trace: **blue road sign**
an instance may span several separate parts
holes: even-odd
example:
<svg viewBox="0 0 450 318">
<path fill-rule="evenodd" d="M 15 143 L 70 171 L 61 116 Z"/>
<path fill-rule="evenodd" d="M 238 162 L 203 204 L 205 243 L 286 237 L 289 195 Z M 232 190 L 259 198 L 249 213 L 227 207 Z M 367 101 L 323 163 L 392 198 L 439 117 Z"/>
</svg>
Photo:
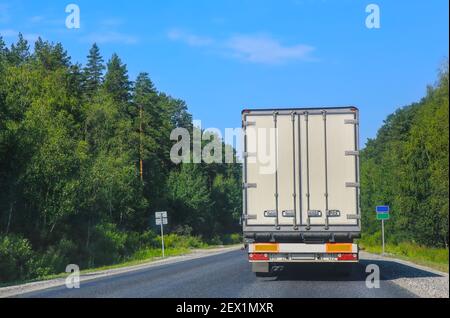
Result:
<svg viewBox="0 0 450 318">
<path fill-rule="evenodd" d="M 389 213 L 390 210 L 389 206 L 377 206 L 376 209 L 376 213 Z"/>
</svg>

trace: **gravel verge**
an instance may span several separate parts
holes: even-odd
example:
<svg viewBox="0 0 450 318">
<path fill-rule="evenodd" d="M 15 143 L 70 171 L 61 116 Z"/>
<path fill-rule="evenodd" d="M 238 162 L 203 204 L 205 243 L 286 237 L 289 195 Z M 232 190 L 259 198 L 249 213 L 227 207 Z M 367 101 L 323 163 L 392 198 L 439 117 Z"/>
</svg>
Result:
<svg viewBox="0 0 450 318">
<path fill-rule="evenodd" d="M 360 257 L 364 263 L 373 263 L 379 265 L 380 269 L 381 279 L 391 281 L 403 288 L 422 298 L 449 298 L 449 277 L 448 273 L 441 272 L 427 267 L 415 264 L 411 262 L 360 251 Z"/>
</svg>

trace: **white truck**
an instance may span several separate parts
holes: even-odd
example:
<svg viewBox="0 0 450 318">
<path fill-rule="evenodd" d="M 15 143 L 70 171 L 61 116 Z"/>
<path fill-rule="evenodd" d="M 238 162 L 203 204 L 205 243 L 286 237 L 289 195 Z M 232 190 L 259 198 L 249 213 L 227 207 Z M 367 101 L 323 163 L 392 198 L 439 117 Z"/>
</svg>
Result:
<svg viewBox="0 0 450 318">
<path fill-rule="evenodd" d="M 359 250 L 354 240 L 361 236 L 359 174 L 359 110 L 355 107 L 335 107 L 331 108 L 261 109 L 247 109 L 242 111 L 242 124 L 244 132 L 243 173 L 243 214 L 242 218 L 244 241 L 248 250 L 248 257 L 257 276 L 268 276 L 288 263 L 306 262 L 311 263 L 357 263 L 359 259 Z"/>
</svg>

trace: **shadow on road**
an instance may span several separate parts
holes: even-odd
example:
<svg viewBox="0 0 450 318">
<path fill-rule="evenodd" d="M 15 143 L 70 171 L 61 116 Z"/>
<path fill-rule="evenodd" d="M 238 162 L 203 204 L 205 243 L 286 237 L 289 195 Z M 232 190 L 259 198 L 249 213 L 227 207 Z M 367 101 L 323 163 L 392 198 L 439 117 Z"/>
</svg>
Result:
<svg viewBox="0 0 450 318">
<path fill-rule="evenodd" d="M 285 267 L 283 271 L 279 272 L 276 276 L 266 279 L 271 280 L 285 281 L 288 280 L 311 281 L 365 281 L 369 273 L 366 273 L 366 267 L 371 264 L 377 265 L 380 270 L 380 279 L 386 281 L 401 278 L 414 278 L 437 277 L 443 277 L 430 271 L 420 269 L 393 261 L 387 260 L 361 260 L 359 264 L 355 264 L 346 275 L 345 268 L 336 267 L 336 264 L 291 264 Z"/>
</svg>

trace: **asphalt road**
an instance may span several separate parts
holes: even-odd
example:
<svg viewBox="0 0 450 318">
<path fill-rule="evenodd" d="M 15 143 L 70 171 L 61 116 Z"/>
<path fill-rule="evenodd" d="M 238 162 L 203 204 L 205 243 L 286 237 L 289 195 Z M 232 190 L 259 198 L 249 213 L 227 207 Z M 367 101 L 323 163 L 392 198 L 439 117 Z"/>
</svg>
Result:
<svg viewBox="0 0 450 318">
<path fill-rule="evenodd" d="M 265 278 L 256 277 L 251 271 L 245 251 L 238 250 L 175 263 L 162 265 L 96 279 L 81 283 L 80 289 L 68 289 L 64 286 L 52 288 L 20 295 L 17 297 L 84 298 L 193 298 L 278 298 L 317 298 L 321 297 L 346 298 L 375 297 L 379 298 L 414 297 L 414 295 L 393 282 L 390 277 L 381 277 L 380 288 L 367 289 L 365 282 L 366 278 L 365 267 L 372 262 L 379 265 L 382 274 L 384 266 L 390 266 L 387 261 L 367 260 L 362 260 L 350 276 L 345 277 L 334 274 L 330 269 L 308 265 L 303 265 L 291 268 L 275 277 Z"/>
</svg>

